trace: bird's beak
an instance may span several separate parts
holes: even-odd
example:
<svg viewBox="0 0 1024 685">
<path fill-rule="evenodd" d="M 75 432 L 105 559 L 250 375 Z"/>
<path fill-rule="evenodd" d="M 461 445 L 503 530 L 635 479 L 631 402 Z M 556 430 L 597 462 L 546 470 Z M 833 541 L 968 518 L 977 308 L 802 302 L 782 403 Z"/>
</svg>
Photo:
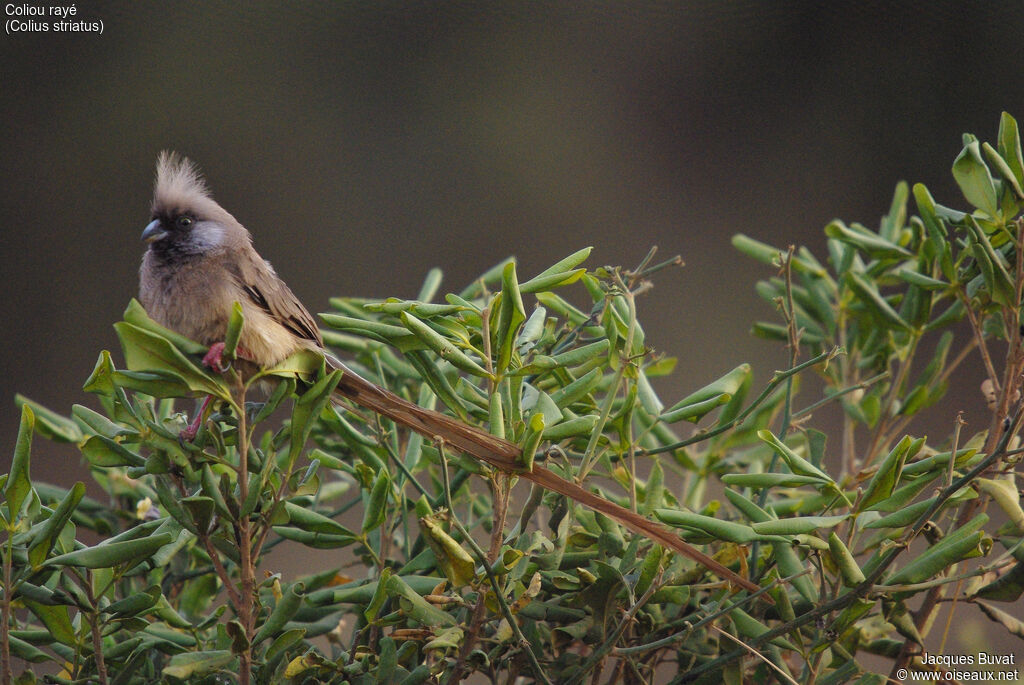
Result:
<svg viewBox="0 0 1024 685">
<path fill-rule="evenodd" d="M 147 225 L 140 238 L 148 244 L 161 239 L 167 235 L 167 233 L 163 228 L 160 219 L 155 219 Z"/>
</svg>

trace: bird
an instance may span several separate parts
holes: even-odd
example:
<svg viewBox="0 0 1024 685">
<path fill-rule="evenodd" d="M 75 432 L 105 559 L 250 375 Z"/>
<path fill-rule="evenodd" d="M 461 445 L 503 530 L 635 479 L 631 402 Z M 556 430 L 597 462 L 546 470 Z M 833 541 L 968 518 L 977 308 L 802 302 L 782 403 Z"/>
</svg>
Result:
<svg viewBox="0 0 1024 685">
<path fill-rule="evenodd" d="M 572 499 L 615 520 L 636 533 L 689 558 L 735 586 L 755 592 L 762 588 L 690 545 L 667 528 L 598 495 L 540 465 L 525 468 L 520 446 L 442 413 L 419 406 L 359 376 L 326 350 L 316 320 L 255 248 L 249 231 L 213 199 L 205 179 L 191 159 L 167 150 L 158 157 L 150 219 L 140 237 L 148 245 L 140 267 L 139 299 L 149 316 L 158 323 L 209 348 L 202 363 L 221 371 L 224 341 L 234 302 L 240 303 L 245 322 L 240 334 L 234 367 L 244 377 L 274 365 L 302 349 L 323 354 L 329 367 L 343 371 L 334 394 L 375 412 L 432 440 L 438 440 L 495 468 Z M 205 404 L 188 430 L 193 438 L 205 411 Z"/>
</svg>

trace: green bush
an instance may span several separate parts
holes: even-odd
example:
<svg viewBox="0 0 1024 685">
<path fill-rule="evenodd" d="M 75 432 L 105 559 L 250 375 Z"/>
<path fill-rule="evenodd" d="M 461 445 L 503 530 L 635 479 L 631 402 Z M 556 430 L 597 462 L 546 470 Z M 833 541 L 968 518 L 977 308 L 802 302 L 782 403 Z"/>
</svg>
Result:
<svg viewBox="0 0 1024 685">
<path fill-rule="evenodd" d="M 523 470 L 535 462 L 635 512 L 664 523 L 764 589 L 743 592 L 589 508 L 519 480 L 360 409 L 331 402 L 338 379 L 313 352 L 292 358 L 249 382 L 275 380 L 265 403 L 233 372 L 213 375 L 198 363 L 206 349 L 156 325 L 134 301 L 117 327 L 125 369 L 104 350 L 84 388 L 97 397 L 101 413 L 76 404 L 67 417 L 20 397 L 21 427 L 9 473 L 2 477 L 2 678 L 34 682 L 31 665 L 53 662 L 51 683 L 391 683 L 456 682 L 473 672 L 493 682 L 649 682 L 670 672 L 677 682 L 759 679 L 806 683 L 885 682 L 864 670 L 862 655 L 884 655 L 898 668 L 912 663 L 940 602 L 956 598 L 958 612 L 980 612 L 1021 637 L 1024 624 L 993 603 L 1016 601 L 1024 590 L 1024 518 L 1014 474 L 1021 416 L 1024 167 L 1016 122 L 1004 113 L 995 147 L 967 135 L 952 172 L 973 210 L 964 213 L 937 204 L 924 186 L 900 184 L 878 230 L 835 221 L 826 226 L 827 260 L 804 248 L 781 251 L 739 234 L 734 246 L 778 271 L 757 289 L 778 308 L 781 323 L 756 323 L 754 333 L 788 345 L 791 364 L 758 389 L 747 363 L 666 407 L 649 380 L 672 372 L 675 360 L 650 353 L 635 301 L 655 272 L 679 260 L 633 268 L 583 268 L 590 250 L 582 250 L 523 283 L 510 259 L 438 303 L 439 272 L 431 272 L 416 301 L 333 299 L 324 339 L 364 376 L 423 406 L 434 407 L 524 446 Z M 989 429 L 967 436 L 957 420 L 948 439 L 936 443 L 908 433 L 915 418 L 945 398 L 950 377 L 975 350 L 984 362 Z M 107 502 L 32 480 L 30 450 L 33 433 L 77 447 Z M 332 566 L 298 579 L 258 574 L 263 554 L 282 541 L 318 549 L 346 549 L 362 563 L 354 579 Z M 178 439 L 187 421 L 179 399 L 213 395 L 215 410 L 192 443 Z M 829 435 L 813 427 L 813 410 L 830 403 L 842 407 L 842 424 Z M 821 395 L 797 402 L 802 374 L 816 374 Z M 984 511 L 993 502 L 1008 521 L 997 529 Z"/>
</svg>

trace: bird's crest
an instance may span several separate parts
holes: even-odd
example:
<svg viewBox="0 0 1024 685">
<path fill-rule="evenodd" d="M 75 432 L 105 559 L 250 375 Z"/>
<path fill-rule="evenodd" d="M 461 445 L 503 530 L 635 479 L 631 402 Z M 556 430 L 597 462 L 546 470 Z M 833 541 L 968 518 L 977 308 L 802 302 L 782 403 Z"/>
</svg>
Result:
<svg viewBox="0 0 1024 685">
<path fill-rule="evenodd" d="M 162 151 L 158 158 L 153 204 L 154 212 L 161 210 L 171 210 L 198 209 L 203 205 L 214 204 L 204 179 L 195 164 L 185 157 L 173 151 Z"/>
</svg>

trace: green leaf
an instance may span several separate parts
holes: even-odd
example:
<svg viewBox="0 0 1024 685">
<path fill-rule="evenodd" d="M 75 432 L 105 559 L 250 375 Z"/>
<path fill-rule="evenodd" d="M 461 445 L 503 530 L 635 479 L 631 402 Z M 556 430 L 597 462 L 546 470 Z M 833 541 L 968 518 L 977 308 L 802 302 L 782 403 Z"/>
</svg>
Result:
<svg viewBox="0 0 1024 685">
<path fill-rule="evenodd" d="M 907 459 L 913 457 L 924 445 L 924 439 L 914 440 L 909 436 L 905 436 L 891 451 L 879 466 L 877 471 L 866 488 L 859 504 L 859 511 L 865 511 L 875 504 L 891 496 Z"/>
<path fill-rule="evenodd" d="M 52 637 L 60 643 L 72 647 L 77 647 L 77 638 L 72 624 L 67 606 L 59 605 L 46 605 L 25 599 L 22 599 L 25 605 L 44 625 Z"/>
<path fill-rule="evenodd" d="M 286 471 L 290 471 L 306 443 L 314 424 L 314 418 L 320 414 L 328 403 L 343 374 L 343 370 L 334 370 L 322 377 L 295 402 L 292 413 L 291 422 L 289 451 Z"/>
<path fill-rule="evenodd" d="M 590 435 L 601 418 L 596 415 L 581 416 L 567 421 L 562 421 L 555 425 L 543 429 L 541 436 L 544 441 L 557 442 L 579 436 Z"/>
<path fill-rule="evenodd" d="M 974 485 L 979 491 L 989 495 L 1006 515 L 1009 520 L 1015 527 L 1018 534 L 1024 534 L 1024 510 L 1021 506 L 1021 496 L 1016 484 L 1015 477 L 1009 473 L 1006 477 L 995 480 L 983 478 L 979 478 L 974 481 Z"/>
<path fill-rule="evenodd" d="M 103 543 L 50 558 L 42 565 L 63 567 L 68 566 L 79 566 L 93 569 L 108 568 L 124 563 L 130 567 L 150 556 L 163 546 L 172 542 L 172 536 L 167 533 L 120 542 Z"/>
<path fill-rule="evenodd" d="M 492 348 L 495 352 L 496 358 L 495 370 L 499 373 L 504 372 L 508 367 L 512 357 L 515 339 L 520 326 L 526 319 L 525 311 L 516 274 L 516 263 L 511 259 L 504 267 L 502 271 L 502 289 L 500 295 L 497 299 L 497 320 L 492 335 Z"/>
<path fill-rule="evenodd" d="M 835 516 L 808 516 L 779 519 L 753 523 L 752 528 L 756 533 L 764 535 L 795 535 L 811 533 L 822 528 L 831 528 L 846 520 L 847 515 L 837 515 Z"/>
<path fill-rule="evenodd" d="M 995 251 L 988 237 L 973 216 L 969 218 L 967 226 L 974 240 L 971 246 L 975 257 L 979 264 L 993 300 L 1005 306 L 1012 307 L 1017 306 L 1014 283 L 1000 254 Z"/>
<path fill-rule="evenodd" d="M 104 467 L 133 466 L 145 466 L 146 459 L 126 448 L 117 441 L 102 435 L 93 435 L 80 448 L 84 456 L 93 466 Z"/>
<path fill-rule="evenodd" d="M 162 594 L 159 586 L 155 585 L 143 592 L 136 593 L 107 606 L 102 611 L 116 617 L 128 617 L 146 613 L 157 604 Z"/>
<path fill-rule="evenodd" d="M 391 484 L 389 473 L 383 469 L 376 476 L 368 499 L 361 528 L 363 535 L 379 527 L 386 520 L 387 512 L 387 500 Z"/>
<path fill-rule="evenodd" d="M 58 537 L 82 500 L 86 489 L 82 482 L 76 482 L 74 486 L 70 489 L 33 539 L 28 548 L 28 557 L 33 569 L 38 569 L 52 549 Z"/>
<path fill-rule="evenodd" d="M 829 544 L 830 554 L 834 562 L 839 569 L 844 583 L 848 587 L 854 587 L 864 582 L 866 578 L 849 549 L 835 533 L 831 532 L 829 538 Z"/>
<path fill-rule="evenodd" d="M 795 474 L 816 477 L 832 483 L 832 479 L 824 472 L 802 457 L 798 455 L 768 430 L 760 430 L 756 433 L 760 439 L 770 445 L 783 459 Z"/>
<path fill-rule="evenodd" d="M 35 416 L 33 410 L 25 403 L 22 407 L 18 433 L 10 470 L 4 488 L 4 497 L 8 505 L 8 510 L 11 520 L 9 526 L 13 527 L 19 518 L 23 503 L 31 491 L 32 485 L 29 473 L 31 444 L 35 423 Z"/>
<path fill-rule="evenodd" d="M 442 281 L 443 274 L 441 269 L 434 267 L 429 270 L 424 282 L 416 299 L 425 302 L 429 302 L 433 300 L 436 295 Z"/>
<path fill-rule="evenodd" d="M 1005 112 L 1001 112 L 1000 123 L 998 137 L 998 153 L 1008 166 L 1016 180 L 1018 188 L 1024 188 L 1024 159 L 1022 155 L 1021 145 L 1017 123 L 1013 117 Z"/>
<path fill-rule="evenodd" d="M 9 635 L 11 655 L 32 663 L 44 663 L 51 660 L 50 656 L 29 643 L 13 635 Z"/>
<path fill-rule="evenodd" d="M 66 443 L 80 443 L 84 437 L 82 430 L 73 420 L 67 418 L 20 394 L 15 394 L 15 404 L 20 408 L 28 407 L 32 410 L 34 421 L 34 429 L 47 439 L 52 441 Z"/>
<path fill-rule="evenodd" d="M 229 319 L 224 341 L 223 357 L 229 360 L 235 359 L 237 348 L 244 322 L 244 315 L 241 303 L 235 300 L 232 305 L 232 309 Z"/>
<path fill-rule="evenodd" d="M 912 256 L 910 251 L 874 233 L 862 228 L 847 227 L 842 221 L 834 220 L 825 227 L 825 234 L 829 237 L 854 246 L 872 257 L 901 259 Z"/>
<path fill-rule="evenodd" d="M 230 394 L 224 385 L 209 375 L 190 360 L 166 338 L 126 322 L 118 322 L 114 326 L 120 340 L 128 369 L 132 371 L 163 372 L 179 378 L 193 391 L 215 396 L 226 400 L 230 399 Z"/>
<path fill-rule="evenodd" d="M 402 312 L 400 318 L 405 326 L 439 356 L 458 368 L 480 377 L 489 377 L 488 372 L 451 342 L 417 317 L 408 312 Z"/>
<path fill-rule="evenodd" d="M 213 650 L 210 651 L 186 652 L 173 655 L 162 671 L 165 676 L 183 679 L 196 678 L 211 673 L 229 665 L 236 657 L 228 650 Z"/>
<path fill-rule="evenodd" d="M 984 539 L 984 533 L 980 529 L 990 518 L 984 514 L 979 514 L 970 522 L 959 528 L 922 553 L 886 580 L 887 585 L 913 584 L 926 581 L 936 576 L 939 572 L 971 555 Z"/>
<path fill-rule="evenodd" d="M 1009 183 L 1015 194 L 1018 199 L 1024 199 L 1024 191 L 1014 172 L 1009 165 L 992 146 L 988 143 L 982 143 L 982 149 L 988 161 L 1005 181 Z"/>
<path fill-rule="evenodd" d="M 740 252 L 758 261 L 771 266 L 777 266 L 781 255 L 782 251 L 765 243 L 749 237 L 743 234 L 735 234 L 731 241 L 734 248 Z"/>
<path fill-rule="evenodd" d="M 293 628 L 282 633 L 276 638 L 266 650 L 265 657 L 268 663 L 271 662 L 279 656 L 284 654 L 289 648 L 301 642 L 306 633 L 306 629 L 302 628 Z"/>
<path fill-rule="evenodd" d="M 981 156 L 979 144 L 976 140 L 967 144 L 954 162 L 952 169 L 953 175 L 956 181 L 968 202 L 994 219 L 1000 216 L 999 205 L 993 180 L 988 168 L 984 163 Z"/>
<path fill-rule="evenodd" d="M 159 398 L 177 398 L 190 396 L 192 392 L 185 380 L 181 376 L 165 371 L 114 371 L 113 380 L 117 387 L 131 390 Z"/>
<path fill-rule="evenodd" d="M 881 294 L 873 281 L 869 281 L 857 273 L 849 270 L 845 275 L 846 281 L 850 288 L 858 298 L 880 323 L 886 324 L 894 328 L 906 330 L 910 330 L 910 325 L 904 321 Z"/>
<path fill-rule="evenodd" d="M 728 373 L 679 401 L 662 414 L 661 419 L 666 422 L 671 423 L 684 419 L 692 422 L 696 422 L 705 415 L 716 407 L 729 402 L 744 386 L 751 374 L 751 366 L 745 363 L 736 367 Z"/>
<path fill-rule="evenodd" d="M 670 509 L 657 509 L 653 512 L 658 519 L 671 526 L 691 529 L 703 532 L 717 539 L 742 544 L 753 542 L 757 540 L 766 540 L 779 539 L 757 533 L 751 526 L 697 514 Z"/>
<path fill-rule="evenodd" d="M 553 288 L 572 284 L 577 281 L 586 273 L 586 269 L 581 268 L 569 271 L 554 273 L 543 276 L 538 276 L 520 285 L 520 293 L 532 293 L 550 290 Z"/>
<path fill-rule="evenodd" d="M 974 596 L 997 601 L 1010 602 L 1016 602 L 1024 592 L 1024 562 L 1018 562 L 1011 570 L 998 577 L 997 579 L 978 589 Z"/>
<path fill-rule="evenodd" d="M 475 563 L 472 557 L 455 539 L 450 536 L 433 516 L 419 518 L 420 528 L 428 545 L 433 552 L 440 568 L 445 574 L 454 588 L 462 588 L 471 583 L 475 578 Z"/>
<path fill-rule="evenodd" d="M 112 421 L 105 416 L 94 411 L 82 405 L 76 404 L 72 406 L 72 418 L 78 422 L 85 432 L 95 433 L 112 439 L 128 435 L 136 437 L 139 432 Z"/>
<path fill-rule="evenodd" d="M 291 524 L 303 530 L 329 534 L 354 536 L 354 533 L 332 519 L 311 509 L 297 505 L 289 501 L 285 501 L 284 506 Z"/>
<path fill-rule="evenodd" d="M 115 388 L 112 377 L 113 373 L 115 369 L 109 351 L 102 350 L 93 370 L 83 386 L 83 391 L 105 395 L 113 395 Z"/>
<path fill-rule="evenodd" d="M 986 615 L 991 620 L 1003 626 L 1009 633 L 1018 637 L 1024 640 L 1024 621 L 985 602 L 977 601 L 976 604 Z"/>
<path fill-rule="evenodd" d="M 589 344 L 580 346 L 555 355 L 551 357 L 556 367 L 571 367 L 586 363 L 596 359 L 606 357 L 610 348 L 610 341 L 605 338 Z"/>
<path fill-rule="evenodd" d="M 425 600 L 398 575 L 392 575 L 387 580 L 387 590 L 391 596 L 401 597 L 403 610 L 413 619 L 427 626 L 456 626 L 456 620 L 449 614 L 436 608 Z"/>
<path fill-rule="evenodd" d="M 586 247 L 570 255 L 544 270 L 535 277 L 520 285 L 520 292 L 532 293 L 552 286 L 538 286 L 553 276 L 562 276 L 568 273 L 575 273 L 576 267 L 588 258 L 593 248 Z M 579 274 L 572 280 L 577 280 L 584 270 L 579 270 Z"/>
<path fill-rule="evenodd" d="M 524 434 L 522 445 L 522 463 L 524 468 L 529 471 L 532 470 L 536 453 L 544 433 L 545 427 L 545 421 L 544 414 L 540 411 L 535 411 L 531 416 Z"/>
<path fill-rule="evenodd" d="M 595 390 L 601 382 L 603 377 L 603 369 L 596 368 L 565 386 L 551 393 L 550 398 L 554 405 L 560 409 L 564 409 L 581 400 Z"/>
<path fill-rule="evenodd" d="M 280 525 L 276 525 L 272 527 L 276 534 L 283 538 L 294 541 L 314 549 L 334 549 L 346 547 L 359 541 L 359 537 L 352 534 L 338 535 L 307 531 Z"/>
<path fill-rule="evenodd" d="M 278 634 L 295 615 L 301 606 L 304 596 L 304 584 L 300 582 L 295 582 L 282 591 L 282 595 L 275 607 L 253 638 L 252 643 L 255 646 L 267 639 Z"/>
<path fill-rule="evenodd" d="M 210 497 L 199 495 L 193 495 L 180 500 L 181 504 L 190 515 L 193 525 L 200 534 L 205 534 L 209 529 L 210 523 L 212 519 L 215 507 L 214 499 Z"/>
</svg>

